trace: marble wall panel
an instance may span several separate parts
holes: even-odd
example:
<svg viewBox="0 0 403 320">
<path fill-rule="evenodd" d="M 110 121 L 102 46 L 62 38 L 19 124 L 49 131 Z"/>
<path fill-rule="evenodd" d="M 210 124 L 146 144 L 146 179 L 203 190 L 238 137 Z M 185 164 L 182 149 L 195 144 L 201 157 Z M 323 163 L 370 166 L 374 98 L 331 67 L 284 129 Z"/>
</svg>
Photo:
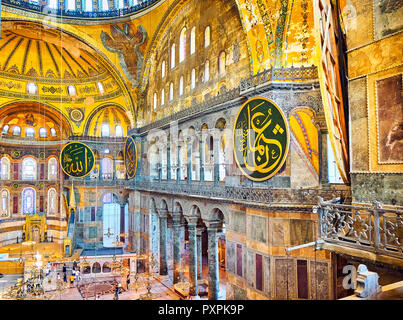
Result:
<svg viewBox="0 0 403 320">
<path fill-rule="evenodd" d="M 310 289 L 310 298 L 316 300 L 326 300 L 330 299 L 329 292 L 329 283 L 328 266 L 328 262 L 320 262 L 310 261 L 310 270 L 309 268 L 311 282 Z"/>
<path fill-rule="evenodd" d="M 294 298 L 295 294 L 295 270 L 294 261 L 291 259 L 287 259 L 277 258 L 275 261 L 275 299 L 283 300 L 286 299 L 286 300 Z"/>
<path fill-rule="evenodd" d="M 314 232 L 313 228 L 314 224 L 313 221 L 305 220 L 290 219 L 290 244 L 293 245 L 297 245 L 304 244 L 309 242 L 314 241 Z"/>
</svg>

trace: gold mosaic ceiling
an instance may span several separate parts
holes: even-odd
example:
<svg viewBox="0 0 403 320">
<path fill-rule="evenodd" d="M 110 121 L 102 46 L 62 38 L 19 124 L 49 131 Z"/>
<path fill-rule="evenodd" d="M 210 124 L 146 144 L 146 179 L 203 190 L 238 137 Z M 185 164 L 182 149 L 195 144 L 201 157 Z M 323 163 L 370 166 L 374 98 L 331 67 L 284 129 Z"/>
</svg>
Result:
<svg viewBox="0 0 403 320">
<path fill-rule="evenodd" d="M 21 21 L 3 21 L 0 43 L 0 72 L 2 76 L 16 77 L 22 80 L 37 79 L 65 79 L 67 82 L 77 80 L 85 81 L 90 78 L 105 78 L 107 72 L 98 61 L 96 57 L 96 52 L 88 46 L 69 35 L 61 32 L 57 30 L 43 27 L 41 24 L 28 23 Z"/>
</svg>

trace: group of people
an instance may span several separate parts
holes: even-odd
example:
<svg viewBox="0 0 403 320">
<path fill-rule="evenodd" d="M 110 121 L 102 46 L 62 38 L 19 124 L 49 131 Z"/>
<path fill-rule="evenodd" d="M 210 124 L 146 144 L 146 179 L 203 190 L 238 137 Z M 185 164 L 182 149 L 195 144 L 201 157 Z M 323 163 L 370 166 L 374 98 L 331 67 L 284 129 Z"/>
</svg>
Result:
<svg viewBox="0 0 403 320">
<path fill-rule="evenodd" d="M 81 274 L 77 266 L 76 262 L 74 262 L 72 272 L 70 276 L 68 277 L 67 273 L 67 269 L 66 265 L 63 265 L 63 272 L 62 270 L 63 275 L 63 279 L 64 283 L 69 284 L 70 288 L 74 287 L 75 284 L 81 282 L 82 279 Z M 60 273 L 58 273 L 57 276 L 57 280 L 60 281 L 61 279 Z"/>
</svg>

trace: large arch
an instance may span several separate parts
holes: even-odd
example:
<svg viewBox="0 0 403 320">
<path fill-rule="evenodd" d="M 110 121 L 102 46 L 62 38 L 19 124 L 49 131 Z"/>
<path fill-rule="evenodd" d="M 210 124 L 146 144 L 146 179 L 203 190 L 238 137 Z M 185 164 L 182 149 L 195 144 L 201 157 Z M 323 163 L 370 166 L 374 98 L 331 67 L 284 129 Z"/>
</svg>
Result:
<svg viewBox="0 0 403 320">
<path fill-rule="evenodd" d="M 31 101 L 14 101 L 2 105 L 0 108 L 0 128 L 7 124 L 7 121 L 21 116 L 21 121 L 26 120 L 26 113 L 36 115 L 31 118 L 35 121 L 36 117 L 39 116 L 44 118 L 43 122 L 50 121 L 56 125 L 61 124 L 62 129 L 55 127 L 57 134 L 56 139 L 66 139 L 72 135 L 73 129 L 70 122 L 62 112 L 49 104 L 41 102 Z M 29 127 L 29 124 L 25 124 L 25 127 Z M 21 132 L 24 132 L 24 129 L 22 128 Z M 50 139 L 51 137 L 46 138 Z"/>
</svg>

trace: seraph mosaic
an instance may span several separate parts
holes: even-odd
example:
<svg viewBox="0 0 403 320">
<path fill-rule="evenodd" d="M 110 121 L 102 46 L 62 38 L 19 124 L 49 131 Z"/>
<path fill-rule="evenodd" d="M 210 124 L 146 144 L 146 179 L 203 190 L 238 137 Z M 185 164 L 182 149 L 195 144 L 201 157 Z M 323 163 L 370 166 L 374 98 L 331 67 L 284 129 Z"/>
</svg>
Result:
<svg viewBox="0 0 403 320">
<path fill-rule="evenodd" d="M 147 33 L 142 25 L 138 26 L 136 33 L 128 23 L 124 23 L 122 28 L 117 25 L 110 25 L 110 34 L 103 31 L 101 33 L 101 39 L 103 44 L 107 50 L 118 54 L 120 65 L 125 75 L 132 83 L 132 88 L 138 87 L 139 83 L 140 74 L 142 67 L 144 58 L 140 48 L 145 42 L 147 38 Z"/>
</svg>

